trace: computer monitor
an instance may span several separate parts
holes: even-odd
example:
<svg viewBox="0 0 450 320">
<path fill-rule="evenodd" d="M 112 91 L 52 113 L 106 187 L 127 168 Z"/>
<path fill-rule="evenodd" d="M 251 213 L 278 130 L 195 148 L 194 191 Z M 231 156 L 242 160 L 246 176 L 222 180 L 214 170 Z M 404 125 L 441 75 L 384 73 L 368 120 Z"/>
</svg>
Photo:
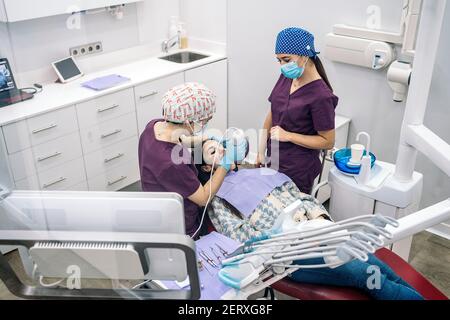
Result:
<svg viewBox="0 0 450 320">
<path fill-rule="evenodd" d="M 8 60 L 5 58 L 0 58 L 0 92 L 10 91 L 11 90 L 16 89 L 16 85 Z"/>
</svg>

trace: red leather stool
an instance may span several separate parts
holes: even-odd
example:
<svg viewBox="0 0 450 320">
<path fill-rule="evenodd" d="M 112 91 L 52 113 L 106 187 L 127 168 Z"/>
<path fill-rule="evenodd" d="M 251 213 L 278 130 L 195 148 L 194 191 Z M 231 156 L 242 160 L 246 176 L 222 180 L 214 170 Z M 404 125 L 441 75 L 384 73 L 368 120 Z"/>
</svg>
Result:
<svg viewBox="0 0 450 320">
<path fill-rule="evenodd" d="M 301 300 L 370 300 L 371 298 L 363 292 L 357 289 L 322 285 L 304 284 L 295 282 L 286 278 L 275 283 L 271 287 L 279 292 Z M 404 280 L 414 288 L 427 300 L 448 300 L 448 298 L 410 265 L 396 254 L 387 249 L 383 248 L 375 253 L 377 257 L 388 265 Z"/>
</svg>

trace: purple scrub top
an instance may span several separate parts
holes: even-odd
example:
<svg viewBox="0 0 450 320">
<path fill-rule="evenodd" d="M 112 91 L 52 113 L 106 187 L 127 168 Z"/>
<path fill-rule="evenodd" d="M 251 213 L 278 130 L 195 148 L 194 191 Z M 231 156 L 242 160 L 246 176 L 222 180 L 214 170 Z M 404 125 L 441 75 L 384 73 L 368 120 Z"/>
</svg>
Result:
<svg viewBox="0 0 450 320">
<path fill-rule="evenodd" d="M 199 226 L 198 215 L 198 206 L 187 198 L 192 195 L 197 191 L 201 184 L 197 176 L 198 172 L 194 164 L 191 153 L 186 148 L 182 147 L 181 158 L 183 163 L 174 163 L 171 157 L 173 148 L 178 145 L 156 139 L 154 128 L 155 124 L 165 120 L 159 119 L 150 121 L 140 138 L 139 145 L 139 161 L 142 189 L 147 192 L 174 192 L 180 194 L 184 200 L 185 220 L 186 234 L 192 235 Z"/>
<path fill-rule="evenodd" d="M 287 131 L 307 135 L 317 135 L 319 131 L 328 131 L 335 129 L 335 109 L 338 103 L 338 98 L 333 93 L 322 79 L 316 80 L 309 83 L 290 94 L 292 80 L 281 75 L 272 92 L 269 98 L 271 103 L 272 121 L 272 126 L 279 126 Z M 287 142 L 273 142 L 269 138 L 268 145 L 268 154 L 270 158 L 269 166 L 287 175 L 292 179 L 302 192 L 310 194 L 315 178 L 320 174 L 321 168 L 321 163 L 319 157 L 320 151 L 310 149 Z"/>
</svg>

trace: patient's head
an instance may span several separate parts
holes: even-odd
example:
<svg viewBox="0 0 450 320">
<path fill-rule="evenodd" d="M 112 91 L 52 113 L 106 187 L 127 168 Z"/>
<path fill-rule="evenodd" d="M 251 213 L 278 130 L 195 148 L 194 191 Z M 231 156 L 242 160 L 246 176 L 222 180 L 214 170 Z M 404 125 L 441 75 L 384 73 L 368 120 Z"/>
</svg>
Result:
<svg viewBox="0 0 450 320">
<path fill-rule="evenodd" d="M 225 149 L 222 144 L 216 141 L 212 140 L 206 140 L 203 144 L 203 167 L 208 166 L 210 168 L 206 170 L 209 172 L 214 161 L 214 167 L 217 167 L 218 164 L 222 159 L 224 155 Z"/>
</svg>

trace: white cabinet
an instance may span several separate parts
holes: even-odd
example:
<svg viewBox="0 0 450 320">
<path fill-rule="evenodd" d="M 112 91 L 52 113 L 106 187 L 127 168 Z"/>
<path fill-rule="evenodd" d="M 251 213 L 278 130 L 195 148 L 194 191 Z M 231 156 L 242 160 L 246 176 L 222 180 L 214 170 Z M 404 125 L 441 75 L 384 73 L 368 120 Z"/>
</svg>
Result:
<svg viewBox="0 0 450 320">
<path fill-rule="evenodd" d="M 114 144 L 123 140 L 124 139 L 137 135 L 136 114 L 135 112 L 104 122 L 100 123 L 93 127 L 81 130 L 82 147 L 85 155 L 92 152 Z"/>
<path fill-rule="evenodd" d="M 138 136 L 133 137 L 122 141 L 113 145 L 89 154 L 85 156 L 85 162 L 88 179 L 126 164 L 135 161 L 138 153 Z"/>
<path fill-rule="evenodd" d="M 38 175 L 40 183 L 40 189 L 45 190 L 66 190 L 73 186 L 77 185 L 86 180 L 85 169 L 84 170 L 83 158 L 78 158 L 80 159 L 73 160 L 60 166 L 51 169 L 40 173 Z"/>
<path fill-rule="evenodd" d="M 2 127 L 3 132 L 7 150 L 8 154 L 11 154 L 25 149 L 31 147 L 31 142 L 28 133 L 28 129 L 26 121 L 22 120 L 14 123 L 12 123 Z"/>
<path fill-rule="evenodd" d="M 144 0 L 0 0 L 3 1 L 4 7 L 3 15 L 0 9 L 0 21 L 7 22 L 13 22 L 38 18 L 46 17 L 63 14 L 72 14 L 70 13 L 75 12 L 116 5 L 137 2 Z M 2 5 L 0 2 L 0 8 Z"/>
<path fill-rule="evenodd" d="M 79 120 L 79 125 L 82 130 L 88 127 L 93 126 L 101 122 L 109 120 L 125 114 L 130 113 L 135 111 L 135 106 L 133 89 L 132 88 L 103 96 L 99 98 L 87 101 L 76 106 L 77 115 Z"/>
<path fill-rule="evenodd" d="M 227 76 L 227 60 L 224 60 L 217 62 L 189 70 L 185 72 L 185 82 L 199 82 L 205 85 L 215 93 L 216 97 L 216 114 L 208 126 L 208 129 L 218 129 L 224 132 L 227 128 L 228 119 Z"/>
<path fill-rule="evenodd" d="M 227 61 L 223 60 L 217 62 L 155 80 L 127 89 L 108 94 L 74 105 L 61 108 L 3 126 L 0 131 L 3 135 L 5 151 L 0 150 L 8 163 L 8 170 L 17 189 L 72 190 L 116 191 L 140 180 L 138 160 L 138 145 L 139 137 L 150 120 L 162 117 L 161 98 L 168 90 L 187 81 L 203 83 L 217 94 L 217 112 L 209 127 L 224 131 L 227 126 Z"/>
<path fill-rule="evenodd" d="M 94 191 L 115 191 L 121 189 L 134 183 L 140 179 L 139 166 L 138 168 L 137 154 L 135 159 L 128 164 L 115 168 L 104 173 L 98 176 L 88 180 L 89 190 Z"/>
<path fill-rule="evenodd" d="M 183 73 L 173 75 L 140 85 L 135 88 L 136 112 L 137 110 L 138 125 L 139 135 L 143 132 L 147 124 L 153 119 L 162 118 L 162 110 L 161 101 L 164 94 L 170 89 L 176 86 L 184 83 L 184 77 Z"/>
<path fill-rule="evenodd" d="M 31 144 L 33 146 L 49 141 L 53 140 L 59 137 L 73 132 L 78 131 L 78 127 L 76 114 L 74 106 L 71 106 L 31 118 L 27 120 L 28 128 Z"/>
</svg>

